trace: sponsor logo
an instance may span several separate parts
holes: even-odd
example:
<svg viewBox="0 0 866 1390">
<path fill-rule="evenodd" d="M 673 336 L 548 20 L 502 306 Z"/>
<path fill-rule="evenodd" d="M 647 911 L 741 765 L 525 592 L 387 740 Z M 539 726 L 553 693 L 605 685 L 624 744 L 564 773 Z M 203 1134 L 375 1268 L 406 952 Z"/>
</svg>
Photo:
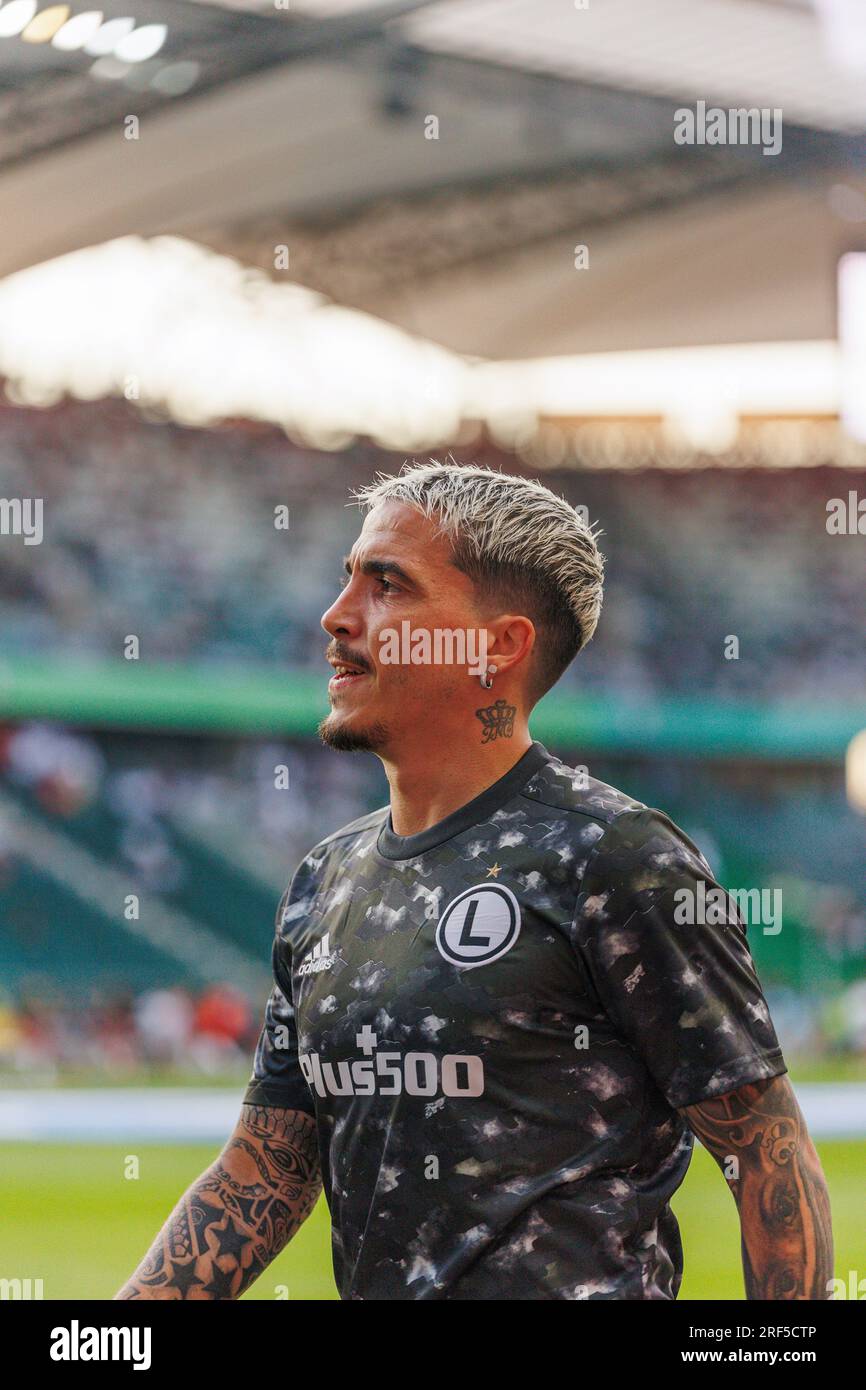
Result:
<svg viewBox="0 0 866 1390">
<path fill-rule="evenodd" d="M 490 963 L 504 955 L 515 943 L 519 935 L 521 922 L 519 905 L 513 893 L 503 885 L 486 883 L 466 890 L 446 906 L 436 929 L 436 945 L 441 955 L 452 964 L 465 968 L 472 968 Z"/>
<path fill-rule="evenodd" d="M 484 1092 L 484 1071 L 482 1058 L 476 1055 L 448 1054 L 441 1056 L 426 1052 L 377 1051 L 379 1042 L 377 1034 L 366 1023 L 356 1036 L 356 1045 L 365 1056 L 356 1060 L 324 1061 L 318 1052 L 299 1053 L 300 1067 L 310 1089 L 320 1096 L 406 1095 L 424 1097 L 478 1097 Z"/>
<path fill-rule="evenodd" d="M 298 975 L 303 976 L 317 973 L 331 969 L 337 959 L 336 953 L 331 953 L 329 945 L 329 933 L 326 932 L 313 949 L 304 957 L 298 970 Z"/>
</svg>

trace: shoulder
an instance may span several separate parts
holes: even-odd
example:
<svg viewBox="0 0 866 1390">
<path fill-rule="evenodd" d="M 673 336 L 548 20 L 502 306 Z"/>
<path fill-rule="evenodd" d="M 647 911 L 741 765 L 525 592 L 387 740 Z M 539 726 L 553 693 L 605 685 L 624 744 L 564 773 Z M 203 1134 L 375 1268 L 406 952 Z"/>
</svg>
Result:
<svg viewBox="0 0 866 1390">
<path fill-rule="evenodd" d="M 585 852 L 577 858 L 576 866 L 584 874 L 601 874 L 605 877 L 668 881 L 672 872 L 688 870 L 709 874 L 710 870 L 699 849 L 663 811 L 649 806 L 615 787 L 590 776 L 586 767 L 569 765 L 552 756 L 538 770 L 522 790 L 522 796 L 535 803 L 540 811 L 549 808 L 565 814 L 572 835 L 578 838 Z"/>
<path fill-rule="evenodd" d="M 390 812 L 387 805 L 355 819 L 318 842 L 307 858 L 323 858 L 335 850 L 341 852 L 350 847 L 349 842 L 359 839 L 369 832 L 378 832 Z"/>
<path fill-rule="evenodd" d="M 384 807 L 357 818 L 320 840 L 302 860 L 294 874 L 284 897 L 289 902 L 306 897 L 315 890 L 330 867 L 337 861 L 342 863 L 358 850 L 374 844 L 381 826 L 388 816 L 388 807 Z"/>
<path fill-rule="evenodd" d="M 596 845 L 590 869 L 593 874 L 602 876 L 609 882 L 630 881 L 645 890 L 657 889 L 685 876 L 712 877 L 712 870 L 698 847 L 680 827 L 661 810 L 645 806 L 623 809 L 616 815 Z"/>
<path fill-rule="evenodd" d="M 644 804 L 612 786 L 590 776 L 586 767 L 569 765 L 549 754 L 547 761 L 540 766 L 523 788 L 521 795 L 542 806 L 570 812 L 595 821 L 604 826 L 611 824 L 623 811 L 646 810 Z"/>
</svg>

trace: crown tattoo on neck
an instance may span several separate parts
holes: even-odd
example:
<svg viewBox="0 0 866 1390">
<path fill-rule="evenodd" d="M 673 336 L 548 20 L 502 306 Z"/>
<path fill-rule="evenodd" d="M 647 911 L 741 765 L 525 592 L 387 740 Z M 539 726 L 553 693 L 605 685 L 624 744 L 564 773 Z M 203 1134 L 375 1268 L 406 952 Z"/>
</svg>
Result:
<svg viewBox="0 0 866 1390">
<path fill-rule="evenodd" d="M 504 698 L 499 698 L 492 705 L 475 711 L 476 716 L 483 724 L 482 744 L 488 744 L 499 738 L 509 738 L 513 736 L 516 706 L 507 704 Z"/>
</svg>

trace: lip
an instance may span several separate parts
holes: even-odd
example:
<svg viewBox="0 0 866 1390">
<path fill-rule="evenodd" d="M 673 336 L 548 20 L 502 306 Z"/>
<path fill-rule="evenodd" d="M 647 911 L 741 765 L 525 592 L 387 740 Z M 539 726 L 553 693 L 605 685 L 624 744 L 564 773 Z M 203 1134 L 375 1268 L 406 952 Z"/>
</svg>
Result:
<svg viewBox="0 0 866 1390">
<path fill-rule="evenodd" d="M 328 684 L 328 692 L 335 693 L 343 692 L 358 682 L 368 678 L 368 673 L 359 671 L 345 674 L 332 676 Z"/>
</svg>

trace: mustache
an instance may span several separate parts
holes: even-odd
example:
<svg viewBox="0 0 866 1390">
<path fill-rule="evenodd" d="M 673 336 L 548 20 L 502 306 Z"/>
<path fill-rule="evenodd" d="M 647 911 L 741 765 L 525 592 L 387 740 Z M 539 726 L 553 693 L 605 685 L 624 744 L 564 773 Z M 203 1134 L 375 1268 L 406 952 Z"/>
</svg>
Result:
<svg viewBox="0 0 866 1390">
<path fill-rule="evenodd" d="M 349 646 L 339 641 L 335 641 L 327 647 L 325 654 L 326 660 L 355 666 L 366 672 L 370 672 L 372 668 L 366 658 L 352 652 Z"/>
</svg>

